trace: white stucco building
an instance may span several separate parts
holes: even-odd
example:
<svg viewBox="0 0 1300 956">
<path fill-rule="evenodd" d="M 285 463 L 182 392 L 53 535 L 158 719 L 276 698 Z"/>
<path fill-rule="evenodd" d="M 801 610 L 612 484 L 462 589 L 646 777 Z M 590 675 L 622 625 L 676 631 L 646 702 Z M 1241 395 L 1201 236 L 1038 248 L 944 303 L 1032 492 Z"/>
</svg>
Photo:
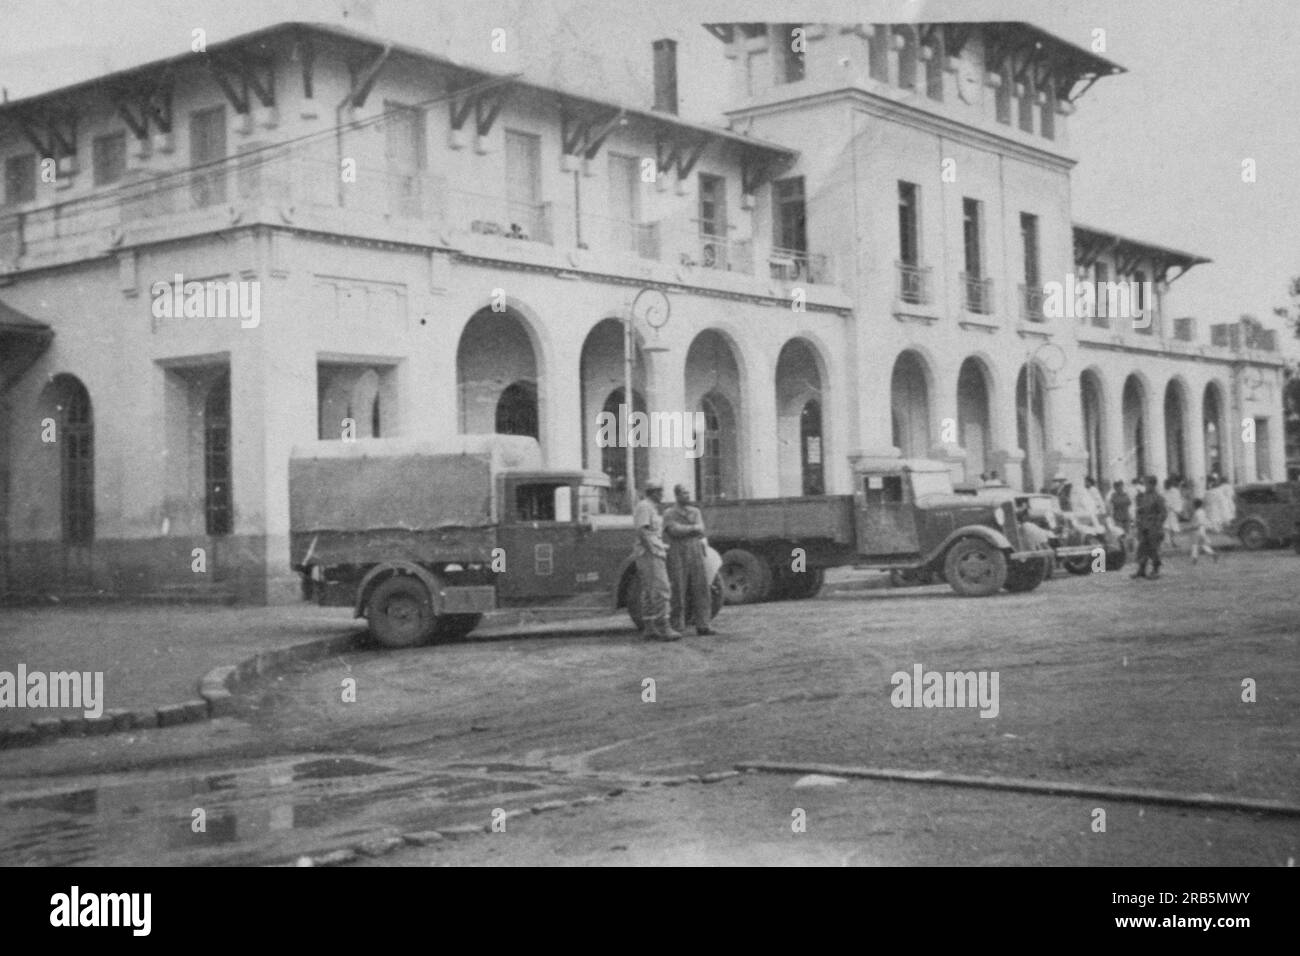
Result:
<svg viewBox="0 0 1300 956">
<path fill-rule="evenodd" d="M 657 447 L 640 454 L 637 471 L 691 484 L 702 498 L 849 493 L 855 455 L 937 455 L 961 477 L 996 468 L 1014 484 L 1039 484 L 1056 473 L 1130 478 L 1138 471 L 1203 478 L 1214 467 L 1240 480 L 1282 476 L 1280 360 L 1264 332 L 1164 315 L 1166 284 L 1203 258 L 1076 224 L 1071 217 L 1069 117 L 1082 90 L 1118 67 L 1027 24 L 975 23 L 888 25 L 710 24 L 732 91 L 725 123 L 701 124 L 677 116 L 678 42 L 666 35 L 644 51 L 645 95 L 633 103 L 553 87 L 332 26 L 283 24 L 79 85 L 0 105 L 0 403 L 0 585 L 10 590 L 143 592 L 200 586 L 250 601 L 290 599 L 287 485 L 288 450 L 303 439 L 498 431 L 536 435 L 548 465 L 624 472 L 623 452 L 596 444 L 598 414 L 624 402 L 623 324 L 642 290 L 671 309 L 668 321 L 638 313 L 633 402 L 650 410 L 706 415 L 703 455 Z M 1042 287 L 1068 277 L 1153 283 L 1144 318 L 1044 316 Z M 257 293 L 257 316 L 160 317 L 155 292 L 181 278 Z M 205 549 L 207 571 L 193 571 L 193 549 Z"/>
</svg>

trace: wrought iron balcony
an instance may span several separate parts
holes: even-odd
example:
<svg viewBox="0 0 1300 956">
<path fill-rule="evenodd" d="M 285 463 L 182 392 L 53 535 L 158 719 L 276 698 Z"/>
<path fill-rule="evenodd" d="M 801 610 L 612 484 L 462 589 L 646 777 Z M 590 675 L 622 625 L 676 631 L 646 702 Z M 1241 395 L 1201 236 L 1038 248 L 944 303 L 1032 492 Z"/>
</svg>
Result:
<svg viewBox="0 0 1300 956">
<path fill-rule="evenodd" d="M 964 289 L 964 300 L 966 310 L 971 313 L 987 315 L 993 313 L 993 280 L 961 272 L 960 276 Z"/>
<path fill-rule="evenodd" d="M 1044 322 L 1046 317 L 1043 311 L 1044 293 L 1041 287 L 1021 284 L 1019 288 L 1020 311 L 1021 319 L 1025 321 L 1038 322 Z"/>
<path fill-rule="evenodd" d="M 898 298 L 904 303 L 916 305 L 929 305 L 931 301 L 930 268 L 908 263 L 896 262 L 898 281 Z"/>
<path fill-rule="evenodd" d="M 786 282 L 807 282 L 817 284 L 829 284 L 832 280 L 830 275 L 826 256 L 801 250 L 773 247 L 769 259 L 769 267 L 771 278 Z"/>
<path fill-rule="evenodd" d="M 603 217 L 584 217 L 584 222 L 589 218 L 594 222 L 596 232 L 603 235 L 595 241 L 603 241 L 609 249 L 622 254 L 650 260 L 659 260 L 661 251 L 659 224 Z"/>
<path fill-rule="evenodd" d="M 700 232 L 691 252 L 685 254 L 689 264 L 722 271 L 733 271 L 752 275 L 753 269 L 751 244 L 748 240 L 730 239 L 726 237 Z"/>
</svg>

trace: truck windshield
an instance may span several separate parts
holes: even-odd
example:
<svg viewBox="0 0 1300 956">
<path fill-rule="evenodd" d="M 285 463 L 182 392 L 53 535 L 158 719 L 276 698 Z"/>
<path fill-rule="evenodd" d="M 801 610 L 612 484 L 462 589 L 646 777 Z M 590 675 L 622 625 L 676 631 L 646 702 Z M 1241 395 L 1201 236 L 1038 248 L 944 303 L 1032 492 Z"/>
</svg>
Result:
<svg viewBox="0 0 1300 956">
<path fill-rule="evenodd" d="M 552 521 L 567 522 L 572 520 L 570 502 L 570 487 L 566 484 L 544 483 L 519 484 L 516 488 L 516 520 L 528 522 L 537 521 Z"/>
<path fill-rule="evenodd" d="M 611 506 L 609 489 L 604 487 L 592 485 L 580 485 L 578 489 L 578 513 L 579 521 L 594 516 L 605 515 L 614 513 Z"/>
<path fill-rule="evenodd" d="M 911 481 L 915 498 L 933 494 L 953 494 L 950 474 L 941 472 L 912 472 Z"/>
</svg>

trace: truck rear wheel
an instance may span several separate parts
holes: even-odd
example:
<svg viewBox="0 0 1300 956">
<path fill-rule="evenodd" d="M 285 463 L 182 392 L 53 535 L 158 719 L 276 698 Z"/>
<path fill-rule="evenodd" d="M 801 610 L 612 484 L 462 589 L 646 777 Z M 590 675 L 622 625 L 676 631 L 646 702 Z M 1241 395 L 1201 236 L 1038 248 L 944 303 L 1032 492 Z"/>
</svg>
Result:
<svg viewBox="0 0 1300 956">
<path fill-rule="evenodd" d="M 795 600 L 808 599 L 816 596 L 820 591 L 824 582 L 824 570 L 819 567 L 801 572 L 789 571 L 780 576 L 780 583 L 777 593 L 777 598 Z"/>
<path fill-rule="evenodd" d="M 955 592 L 963 596 L 980 597 L 995 594 L 1004 586 L 1007 576 L 1007 562 L 1005 554 L 994 545 L 979 538 L 963 538 L 956 542 L 946 554 L 944 569 L 946 579 Z"/>
<path fill-rule="evenodd" d="M 1005 587 L 1008 592 L 1017 593 L 1025 593 L 1034 590 L 1046 580 L 1052 559 L 1050 555 L 1046 558 L 1032 559 L 1021 562 L 1011 562 L 1008 566 Z"/>
<path fill-rule="evenodd" d="M 371 594 L 366 611 L 370 632 L 383 646 L 393 648 L 410 647 L 427 641 L 432 634 L 435 619 L 428 590 L 423 583 L 414 577 L 398 574 L 380 583 Z"/>
<path fill-rule="evenodd" d="M 723 564 L 720 572 L 723 582 L 725 604 L 748 604 L 767 600 L 772 594 L 772 572 L 766 562 L 752 553 L 743 549 L 732 549 L 722 556 Z"/>
<path fill-rule="evenodd" d="M 437 641 L 448 641 L 462 638 L 474 630 L 482 620 L 483 614 L 456 614 L 454 615 L 445 615 L 437 617 L 433 629 L 433 639 Z"/>
</svg>

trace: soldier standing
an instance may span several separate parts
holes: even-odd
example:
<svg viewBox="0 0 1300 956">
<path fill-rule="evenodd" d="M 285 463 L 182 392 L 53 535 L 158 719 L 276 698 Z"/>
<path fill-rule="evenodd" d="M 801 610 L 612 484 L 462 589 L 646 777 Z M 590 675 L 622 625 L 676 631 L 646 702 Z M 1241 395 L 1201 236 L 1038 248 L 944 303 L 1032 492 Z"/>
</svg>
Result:
<svg viewBox="0 0 1300 956">
<path fill-rule="evenodd" d="M 663 492 L 662 482 L 651 481 L 646 484 L 643 498 L 638 502 L 634 514 L 634 524 L 636 535 L 633 552 L 641 585 L 642 635 L 647 638 L 670 641 L 680 639 L 682 635 L 668 625 L 668 604 L 671 592 L 666 566 L 667 548 L 662 538 L 663 522 L 659 509 Z M 629 600 L 636 599 L 630 594 Z"/>
<path fill-rule="evenodd" d="M 1155 476 L 1147 476 L 1145 490 L 1138 494 L 1136 502 L 1137 525 L 1138 531 L 1137 570 L 1131 577 L 1157 579 L 1161 565 L 1160 548 L 1164 534 L 1168 511 L 1165 501 L 1158 488 L 1158 482 Z M 1152 565 L 1152 573 L 1148 576 L 1145 571 L 1149 560 Z"/>
<path fill-rule="evenodd" d="M 710 626 L 711 604 L 705 561 L 706 550 L 704 525 L 701 510 L 691 503 L 688 489 L 682 483 L 674 487 L 675 504 L 664 513 L 664 529 L 668 542 L 667 570 L 671 586 L 671 627 L 682 632 L 687 622 L 693 619 L 698 635 L 716 634 Z"/>
</svg>

